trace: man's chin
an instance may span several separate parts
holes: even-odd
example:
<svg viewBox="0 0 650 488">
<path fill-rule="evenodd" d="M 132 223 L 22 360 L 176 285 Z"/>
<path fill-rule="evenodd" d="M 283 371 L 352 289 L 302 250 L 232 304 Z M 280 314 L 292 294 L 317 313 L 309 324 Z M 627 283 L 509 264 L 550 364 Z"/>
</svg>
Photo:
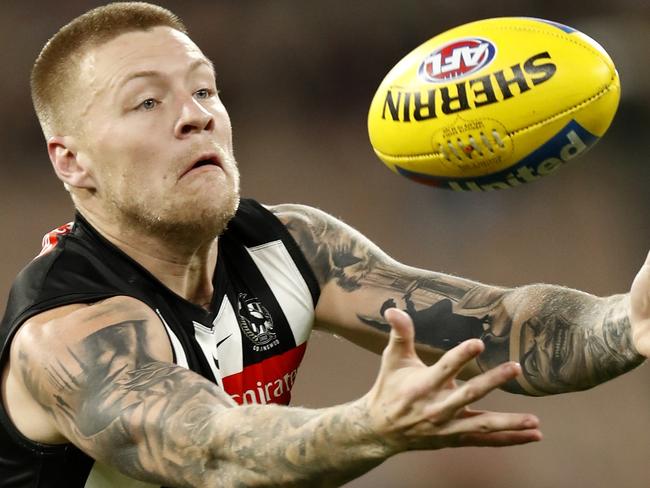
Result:
<svg viewBox="0 0 650 488">
<path fill-rule="evenodd" d="M 159 239 L 163 239 L 169 243 L 176 242 L 184 246 L 200 245 L 217 237 L 224 231 L 237 210 L 239 203 L 239 195 L 236 194 L 216 205 L 214 201 L 208 207 L 205 200 L 198 202 L 188 202 L 173 209 L 168 208 L 163 211 L 152 214 L 145 211 L 134 211 L 123 213 L 120 217 L 123 223 L 133 228 L 138 228 L 144 233 Z"/>
<path fill-rule="evenodd" d="M 211 240 L 222 234 L 233 217 L 239 205 L 239 199 L 238 197 L 233 201 L 229 201 L 226 205 L 221 205 L 217 208 L 202 208 L 196 209 L 188 208 L 175 218 L 168 219 L 163 225 L 165 228 L 165 233 L 170 236 L 175 235 L 182 240 L 191 240 L 195 239 L 204 241 Z"/>
</svg>

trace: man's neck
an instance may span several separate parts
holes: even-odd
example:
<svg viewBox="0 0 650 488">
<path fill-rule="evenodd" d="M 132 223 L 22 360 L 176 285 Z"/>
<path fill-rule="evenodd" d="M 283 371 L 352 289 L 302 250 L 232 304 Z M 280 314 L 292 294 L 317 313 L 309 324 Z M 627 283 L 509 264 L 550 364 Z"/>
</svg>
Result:
<svg viewBox="0 0 650 488">
<path fill-rule="evenodd" d="M 218 251 L 217 237 L 190 245 L 189 240 L 174 239 L 141 230 L 131 225 L 120 225 L 104 221 L 91 213 L 83 212 L 83 216 L 100 234 L 146 269 L 172 291 L 190 302 L 207 309 L 210 304 L 213 293 L 212 280 L 216 265 Z"/>
</svg>

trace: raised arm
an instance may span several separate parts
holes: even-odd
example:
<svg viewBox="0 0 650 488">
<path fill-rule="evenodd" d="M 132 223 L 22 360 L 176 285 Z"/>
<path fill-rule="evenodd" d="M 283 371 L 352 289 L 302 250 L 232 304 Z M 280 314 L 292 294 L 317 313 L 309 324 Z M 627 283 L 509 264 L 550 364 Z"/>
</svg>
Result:
<svg viewBox="0 0 650 488">
<path fill-rule="evenodd" d="M 524 374 L 505 386 L 508 391 L 533 395 L 543 395 L 587 389 L 617 376 L 637 366 L 643 360 L 632 344 L 629 315 L 629 294 L 600 298 L 578 291 L 556 286 L 538 284 L 516 288 L 489 286 L 456 277 L 406 266 L 389 257 L 360 233 L 324 212 L 306 206 L 286 204 L 270 208 L 285 224 L 307 257 L 323 289 L 315 315 L 321 327 L 378 353 L 383 348 L 389 328 L 382 316 L 385 308 L 398 307 L 410 314 L 415 324 L 415 338 L 421 354 L 433 362 L 445 351 L 469 338 L 481 338 L 487 347 L 475 363 L 464 371 L 465 376 L 472 376 L 511 359 L 521 363 Z"/>
<path fill-rule="evenodd" d="M 411 449 L 435 449 L 447 446 L 478 445 L 508 445 L 540 440 L 537 419 L 528 415 L 469 411 L 465 406 L 517 375 L 520 369 L 514 364 L 504 365 L 457 388 L 452 381 L 458 370 L 484 347 L 477 341 L 470 341 L 448 353 L 438 365 L 427 367 L 414 354 L 412 321 L 395 309 L 387 313 L 396 330 L 386 351 L 377 383 L 366 396 L 349 404 L 318 410 L 268 405 L 236 406 L 224 391 L 193 372 L 173 364 L 171 350 L 161 322 L 151 310 L 132 298 L 118 297 L 89 306 L 75 305 L 41 315 L 23 324 L 12 344 L 10 376 L 30 394 L 56 431 L 93 458 L 115 468 L 131 478 L 175 487 L 254 486 L 336 486 L 372 468 L 394 453 Z"/>
</svg>

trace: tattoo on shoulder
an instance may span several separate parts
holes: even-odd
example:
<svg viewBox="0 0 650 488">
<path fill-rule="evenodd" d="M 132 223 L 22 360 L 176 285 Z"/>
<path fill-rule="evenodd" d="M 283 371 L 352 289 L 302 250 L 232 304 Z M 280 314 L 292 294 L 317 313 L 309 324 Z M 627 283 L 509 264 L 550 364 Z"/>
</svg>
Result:
<svg viewBox="0 0 650 488">
<path fill-rule="evenodd" d="M 88 336 L 79 343 L 69 347 L 54 360 L 46 360 L 38 375 L 33 365 L 35 361 L 45 361 L 23 352 L 19 352 L 19 367 L 29 390 L 51 415 L 69 438 L 73 439 L 87 453 L 121 469 L 126 474 L 135 478 L 156 482 L 184 479 L 190 486 L 194 480 L 184 465 L 189 459 L 174 461 L 179 448 L 191 453 L 212 440 L 212 417 L 225 405 L 223 395 L 218 388 L 189 371 L 172 364 L 156 360 L 148 347 L 148 328 L 145 320 L 132 320 L 112 324 Z"/>
<path fill-rule="evenodd" d="M 354 290 L 360 287 L 360 280 L 374 265 L 376 258 L 364 244 L 358 240 L 353 239 L 349 234 L 350 229 L 341 222 L 324 213 L 309 207 L 293 205 L 289 206 L 284 205 L 277 208 L 277 215 L 283 222 L 298 244 L 311 266 L 321 286 L 323 286 L 334 279 L 345 290 Z"/>
</svg>

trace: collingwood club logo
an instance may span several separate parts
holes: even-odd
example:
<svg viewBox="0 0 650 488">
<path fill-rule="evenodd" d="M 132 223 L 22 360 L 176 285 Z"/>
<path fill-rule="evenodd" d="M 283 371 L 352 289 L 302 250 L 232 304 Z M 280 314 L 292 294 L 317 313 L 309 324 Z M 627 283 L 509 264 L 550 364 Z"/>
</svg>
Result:
<svg viewBox="0 0 650 488">
<path fill-rule="evenodd" d="M 253 349 L 256 351 L 267 351 L 280 343 L 273 331 L 274 327 L 272 317 L 268 311 L 256 297 L 249 297 L 244 293 L 238 294 L 238 319 L 240 327 L 248 339 L 254 344 Z"/>
</svg>

